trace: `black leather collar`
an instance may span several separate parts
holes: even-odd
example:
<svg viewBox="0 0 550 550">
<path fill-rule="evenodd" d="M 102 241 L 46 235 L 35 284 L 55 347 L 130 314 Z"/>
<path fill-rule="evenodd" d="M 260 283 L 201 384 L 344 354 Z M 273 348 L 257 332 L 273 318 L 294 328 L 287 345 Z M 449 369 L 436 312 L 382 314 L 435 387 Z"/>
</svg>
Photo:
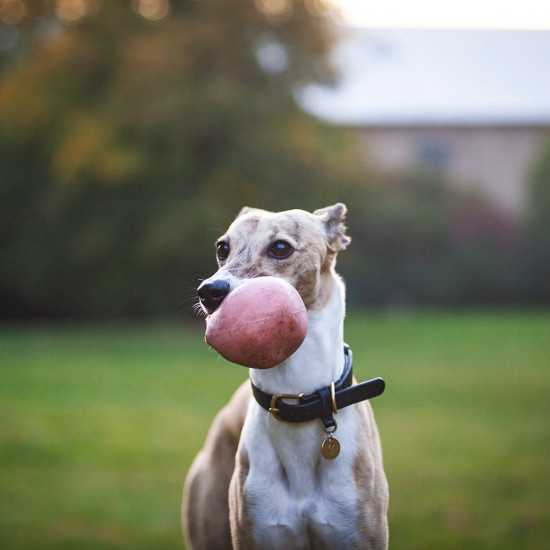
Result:
<svg viewBox="0 0 550 550">
<path fill-rule="evenodd" d="M 345 363 L 343 373 L 339 380 L 329 387 L 322 388 L 309 395 L 269 394 L 252 384 L 253 395 L 260 406 L 271 413 L 280 421 L 295 423 L 306 422 L 317 419 L 321 419 L 326 429 L 336 426 L 333 416 L 339 409 L 377 396 L 384 392 L 385 382 L 381 377 L 353 386 L 352 353 L 348 346 L 344 345 Z M 283 401 L 284 398 L 291 398 L 299 400 L 299 404 L 289 404 Z"/>
</svg>

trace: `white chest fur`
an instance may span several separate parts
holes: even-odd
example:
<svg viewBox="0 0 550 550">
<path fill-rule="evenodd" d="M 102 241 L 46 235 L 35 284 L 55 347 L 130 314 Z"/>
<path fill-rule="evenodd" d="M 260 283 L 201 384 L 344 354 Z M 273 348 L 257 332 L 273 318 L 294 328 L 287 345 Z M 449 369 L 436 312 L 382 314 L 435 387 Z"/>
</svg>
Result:
<svg viewBox="0 0 550 550">
<path fill-rule="evenodd" d="M 254 530 L 253 537 L 260 548 L 304 548 L 312 546 L 316 548 L 350 548 L 355 543 L 357 519 L 357 498 L 353 468 L 356 452 L 357 429 L 353 409 L 341 411 L 338 416 L 339 425 L 338 436 L 342 449 L 340 455 L 332 462 L 321 456 L 321 444 L 324 434 L 320 421 L 299 425 L 282 424 L 264 412 L 257 404 L 253 403 L 249 412 L 243 433 L 241 452 L 245 453 L 249 461 L 250 467 L 244 488 Z"/>
</svg>

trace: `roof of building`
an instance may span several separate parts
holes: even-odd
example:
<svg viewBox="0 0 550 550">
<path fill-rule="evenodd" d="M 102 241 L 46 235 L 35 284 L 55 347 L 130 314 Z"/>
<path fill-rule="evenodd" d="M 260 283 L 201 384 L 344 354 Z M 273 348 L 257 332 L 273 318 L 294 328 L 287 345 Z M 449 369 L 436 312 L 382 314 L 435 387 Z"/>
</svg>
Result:
<svg viewBox="0 0 550 550">
<path fill-rule="evenodd" d="M 412 30 L 348 30 L 333 50 L 334 64 L 341 74 L 340 82 L 333 88 L 312 85 L 303 90 L 300 100 L 305 109 L 321 118 L 337 124 L 364 125 L 410 125 L 417 124 L 440 125 L 481 125 L 485 124 L 506 125 L 550 125 L 550 31 L 464 31 Z"/>
</svg>

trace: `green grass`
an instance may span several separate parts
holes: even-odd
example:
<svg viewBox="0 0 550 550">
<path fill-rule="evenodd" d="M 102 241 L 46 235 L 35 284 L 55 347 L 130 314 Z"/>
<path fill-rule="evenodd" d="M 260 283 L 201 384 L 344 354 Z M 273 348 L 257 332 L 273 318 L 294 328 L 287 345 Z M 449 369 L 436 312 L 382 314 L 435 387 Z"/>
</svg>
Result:
<svg viewBox="0 0 550 550">
<path fill-rule="evenodd" d="M 0 547 L 8 549 L 183 549 L 179 513 L 183 478 L 214 416 L 248 372 L 222 360 L 203 343 L 200 327 L 176 326 L 81 326 L 3 327 L 0 332 Z M 346 338 L 354 352 L 355 372 L 360 380 L 382 375 L 388 384 L 385 394 L 373 401 L 384 449 L 385 465 L 390 485 L 390 547 L 397 550 L 458 549 L 538 550 L 550 546 L 550 312 L 484 312 L 424 313 L 389 315 L 352 313 L 346 322 Z"/>
</svg>

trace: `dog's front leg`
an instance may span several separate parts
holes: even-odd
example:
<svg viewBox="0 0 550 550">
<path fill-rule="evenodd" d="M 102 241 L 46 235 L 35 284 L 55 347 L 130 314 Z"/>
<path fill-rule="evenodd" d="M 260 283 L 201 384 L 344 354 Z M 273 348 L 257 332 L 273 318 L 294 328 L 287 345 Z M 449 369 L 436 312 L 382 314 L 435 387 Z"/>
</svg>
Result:
<svg viewBox="0 0 550 550">
<path fill-rule="evenodd" d="M 253 523 L 249 515 L 249 506 L 244 489 L 250 468 L 248 457 L 240 449 L 236 456 L 236 460 L 235 469 L 229 487 L 229 514 L 232 544 L 235 550 L 247 550 L 255 547 L 252 532 Z"/>
</svg>

